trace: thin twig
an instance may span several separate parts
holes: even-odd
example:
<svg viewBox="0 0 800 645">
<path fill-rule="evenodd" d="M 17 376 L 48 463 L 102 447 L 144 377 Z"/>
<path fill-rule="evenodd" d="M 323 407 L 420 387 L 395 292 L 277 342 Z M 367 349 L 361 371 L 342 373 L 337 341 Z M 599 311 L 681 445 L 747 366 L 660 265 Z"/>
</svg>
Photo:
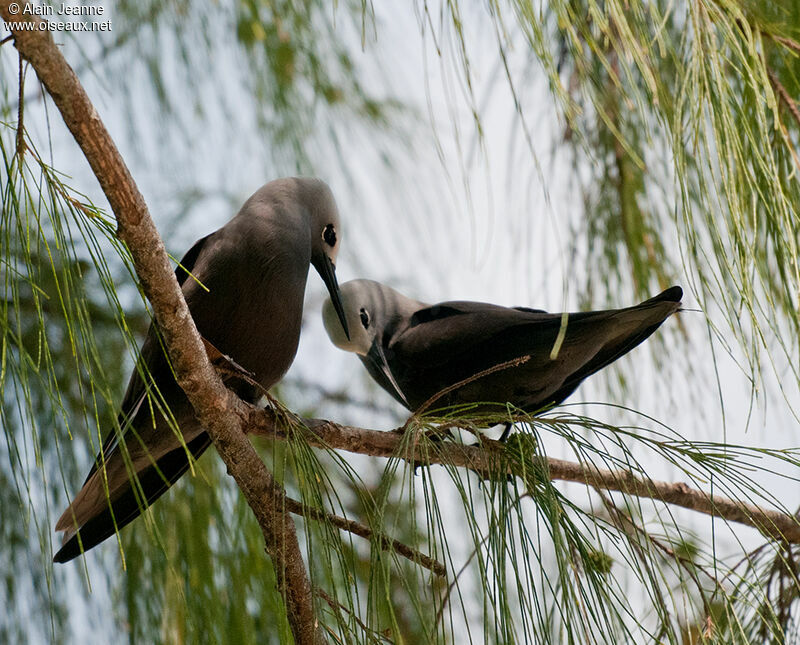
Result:
<svg viewBox="0 0 800 645">
<path fill-rule="evenodd" d="M 796 53 L 800 53 L 800 43 L 792 39 L 780 36 L 774 35 L 769 36 L 775 41 L 782 44 L 788 48 L 796 52 Z"/>
<path fill-rule="evenodd" d="M 445 396 L 451 392 L 479 379 L 494 373 L 500 371 L 523 364 L 530 359 L 529 354 L 488 368 L 466 378 L 439 391 L 422 404 L 407 420 L 405 424 L 394 432 L 401 435 L 405 434 L 408 427 L 436 401 Z M 413 453 L 417 451 L 419 443 L 419 432 L 415 431 L 408 446 L 409 450 Z"/>
<path fill-rule="evenodd" d="M 794 118 L 798 125 L 800 125 L 800 112 L 795 101 L 791 97 L 786 89 L 780 82 L 773 70 L 767 68 L 768 77 L 773 88 L 778 94 L 780 103 L 785 104 Z M 784 140 L 785 144 L 791 155 L 796 168 L 800 171 L 800 159 L 795 149 L 794 143 L 784 123 L 781 121 L 780 114 L 776 114 L 775 118 Z"/>
<path fill-rule="evenodd" d="M 519 366 L 530 360 L 530 355 L 525 355 L 488 368 L 443 389 L 424 402 L 414 413 L 412 418 L 417 417 L 430 407 L 433 403 L 451 392 L 479 379 L 499 371 Z"/>
<path fill-rule="evenodd" d="M 448 587 L 442 599 L 441 604 L 437 612 L 434 622 L 434 628 L 437 627 L 443 615 L 444 610 L 454 589 L 456 586 L 461 575 L 466 571 L 468 566 L 470 563 L 478 553 L 481 546 L 487 541 L 490 536 L 491 535 L 487 533 L 475 547 L 471 552 L 469 556 L 461 567 Z"/>
<path fill-rule="evenodd" d="M 16 138 L 16 153 L 18 158 L 18 162 L 22 165 L 22 159 L 26 149 L 24 133 L 24 62 L 22 54 L 20 52 L 18 64 L 18 85 L 19 97 L 17 114 L 18 114 Z"/>
<path fill-rule="evenodd" d="M 768 68 L 767 71 L 770 81 L 774 88 L 778 93 L 781 100 L 787 107 L 797 123 L 800 125 L 800 109 L 798 109 L 797 103 L 793 100 L 789 93 L 780 81 L 774 71 Z"/>
<path fill-rule="evenodd" d="M 707 616 L 711 616 L 711 608 L 702 585 L 697 575 L 696 569 L 700 568 L 718 587 L 718 581 L 711 575 L 692 561 L 675 553 L 673 549 L 663 544 L 642 527 L 638 526 L 628 514 L 616 506 L 610 496 L 601 490 L 596 490 L 609 515 L 615 519 L 615 524 L 619 530 L 629 535 L 631 531 L 645 538 L 668 557 L 676 562 L 684 569 L 694 582 L 702 601 Z M 648 566 L 643 550 L 639 544 L 632 540 L 630 542 L 644 566 Z M 661 597 L 661 592 L 655 587 L 656 593 Z M 661 606 L 666 608 L 667 604 L 662 601 Z"/>
<path fill-rule="evenodd" d="M 377 638 L 391 644 L 392 641 L 376 630 L 370 628 L 365 624 L 348 608 L 344 606 L 333 598 L 326 592 L 317 587 L 314 592 L 320 597 L 334 610 L 342 610 L 352 616 L 355 621 L 364 632 L 373 634 Z"/>
<path fill-rule="evenodd" d="M 429 570 L 438 576 L 445 577 L 447 573 L 445 565 L 398 540 L 389 537 L 381 534 L 377 534 L 369 527 L 356 521 L 311 507 L 287 496 L 286 501 L 286 507 L 291 513 L 320 521 L 327 521 L 336 527 L 358 536 L 369 540 L 375 537 L 383 550 L 392 550 L 404 557 Z"/>
</svg>

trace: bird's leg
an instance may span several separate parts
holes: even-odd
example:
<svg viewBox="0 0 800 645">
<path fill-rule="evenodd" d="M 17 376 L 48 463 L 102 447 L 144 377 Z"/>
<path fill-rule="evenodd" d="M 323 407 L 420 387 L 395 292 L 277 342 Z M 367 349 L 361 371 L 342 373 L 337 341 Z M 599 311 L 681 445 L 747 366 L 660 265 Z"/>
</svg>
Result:
<svg viewBox="0 0 800 645">
<path fill-rule="evenodd" d="M 209 360 L 216 369 L 221 372 L 236 377 L 238 377 L 252 384 L 255 374 L 240 365 L 228 355 L 224 354 L 207 339 L 202 338 Z"/>
<path fill-rule="evenodd" d="M 501 435 L 498 440 L 498 441 L 502 443 L 506 441 L 513 427 L 513 422 L 507 422 L 503 431 Z"/>
<path fill-rule="evenodd" d="M 265 387 L 255 380 L 255 374 L 240 365 L 228 355 L 222 353 L 211 343 L 204 338 L 202 339 L 210 361 L 217 371 L 224 375 L 230 376 L 251 385 L 259 395 L 264 397 L 277 416 L 285 420 L 289 420 L 295 424 L 302 424 L 302 419 L 290 411 L 271 395 Z"/>
<path fill-rule="evenodd" d="M 239 374 L 244 378 L 251 379 L 255 379 L 255 373 L 248 370 L 240 365 L 229 356 L 230 355 L 223 354 L 222 357 L 231 368 L 234 374 Z"/>
<path fill-rule="evenodd" d="M 279 401 L 270 394 L 267 389 L 255 380 L 255 374 L 240 365 L 228 355 L 224 354 L 207 339 L 202 338 L 208 357 L 215 369 L 221 373 L 243 381 L 253 387 L 259 395 L 264 397 L 268 405 L 279 419 L 286 425 L 302 425 L 303 421 L 300 417 L 289 410 Z"/>
<path fill-rule="evenodd" d="M 441 442 L 447 439 L 453 439 L 452 428 L 456 426 L 449 424 L 442 424 L 429 429 L 424 435 L 428 439 L 434 442 Z"/>
</svg>

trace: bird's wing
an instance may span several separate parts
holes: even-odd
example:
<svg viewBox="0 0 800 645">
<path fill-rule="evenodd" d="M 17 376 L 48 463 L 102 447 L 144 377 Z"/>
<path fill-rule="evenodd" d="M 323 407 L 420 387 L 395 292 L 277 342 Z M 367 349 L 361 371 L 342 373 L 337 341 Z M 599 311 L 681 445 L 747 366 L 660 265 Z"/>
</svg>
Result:
<svg viewBox="0 0 800 645">
<path fill-rule="evenodd" d="M 531 364 L 548 363 L 563 323 L 563 314 L 548 314 L 536 310 L 514 309 L 478 302 L 446 302 L 419 310 L 411 318 L 407 327 L 396 335 L 388 345 L 395 359 L 422 368 L 465 362 L 481 370 L 520 356 L 529 355 Z M 680 288 L 674 287 L 651 299 L 627 309 L 573 313 L 568 315 L 566 332 L 561 341 L 561 352 L 575 362 L 576 378 L 582 379 L 611 362 L 634 347 L 652 333 L 663 320 L 677 309 L 682 295 Z"/>
<path fill-rule="evenodd" d="M 115 498 L 109 509 L 106 502 L 98 513 L 94 511 L 101 496 L 107 498 L 106 487 L 114 487 L 120 476 L 120 469 L 125 470 L 131 467 L 125 465 L 125 457 L 119 455 L 119 437 L 127 433 L 131 423 L 138 414 L 150 414 L 149 410 L 139 410 L 147 399 L 148 389 L 153 380 L 159 383 L 159 387 L 172 389 L 178 386 L 169 381 L 170 367 L 156 328 L 152 323 L 120 407 L 119 428 L 112 428 L 108 433 L 82 488 L 56 523 L 56 529 L 66 531 L 64 546 L 56 557 L 56 561 L 65 561 L 76 556 L 80 551 L 76 529 L 80 528 L 80 540 L 85 550 L 109 536 L 140 514 L 141 510 L 162 495 L 188 468 L 191 458 L 198 458 L 210 443 L 205 433 L 187 439 L 187 444 L 160 456 L 154 465 L 132 466 L 136 471 L 136 482 Z M 211 234 L 197 241 L 183 258 L 176 270 L 176 277 L 183 290 L 189 304 L 193 293 L 197 292 L 187 280 L 197 264 L 202 252 L 210 247 Z M 107 483 L 100 479 L 98 468 L 102 464 L 111 469 Z M 137 426 L 144 425 L 137 420 Z"/>
<path fill-rule="evenodd" d="M 512 401 L 519 407 L 532 411 L 563 401 L 584 379 L 623 355 L 647 338 L 671 314 L 680 307 L 680 289 L 669 291 L 628 309 L 576 313 L 565 316 L 498 307 L 481 303 L 444 303 L 415 312 L 405 328 L 393 334 L 386 350 L 393 374 L 406 397 L 416 406 L 447 387 L 515 359 L 527 356 L 527 361 L 514 369 L 513 374 L 504 371 L 495 377 L 466 384 L 459 395 L 463 401 Z"/>
<path fill-rule="evenodd" d="M 389 348 L 398 359 L 419 367 L 430 367 L 457 360 L 464 356 L 471 355 L 480 347 L 494 347 L 493 354 L 498 355 L 498 362 L 509 359 L 499 357 L 504 353 L 498 345 L 503 339 L 510 340 L 509 335 L 526 334 L 532 325 L 545 329 L 560 324 L 561 316 L 522 308 L 509 308 L 478 302 L 455 301 L 442 303 L 421 309 L 413 314 L 407 327 L 391 340 Z"/>
<path fill-rule="evenodd" d="M 187 451 L 182 447 L 163 456 L 156 464 L 138 473 L 137 486 L 131 486 L 108 507 L 84 523 L 77 532 L 70 536 L 54 557 L 54 562 L 62 563 L 71 560 L 100 543 L 139 516 L 143 508 L 147 507 L 157 499 L 176 481 L 185 473 L 189 466 Z M 202 433 L 187 444 L 188 449 L 195 459 L 199 457 L 211 443 L 208 433 Z"/>
<path fill-rule="evenodd" d="M 151 324 L 144 342 L 121 404 L 118 422 L 121 432 L 112 427 L 107 433 L 102 447 L 93 464 L 84 484 L 88 481 L 103 461 L 116 448 L 120 434 L 124 433 L 128 422 L 135 417 L 147 395 L 147 381 L 142 377 L 145 370 L 151 375 L 159 374 L 163 371 L 170 369 L 156 326 Z M 197 262 L 198 258 L 209 240 L 213 237 L 214 232 L 198 240 L 183 257 L 174 271 L 179 285 L 183 286 Z"/>
<path fill-rule="evenodd" d="M 581 364 L 579 368 L 566 379 L 561 390 L 552 397 L 562 401 L 586 378 L 615 361 L 648 338 L 673 313 L 679 309 L 682 296 L 682 288 L 675 286 L 635 306 L 620 310 L 604 312 L 587 312 L 582 319 L 580 314 L 573 314 L 570 318 L 570 324 L 576 318 L 575 332 L 566 335 L 572 346 L 586 344 L 586 334 L 592 334 L 597 323 L 580 325 L 582 320 L 591 323 L 599 317 L 604 322 L 610 322 L 609 329 L 606 333 L 607 339 L 593 356 Z"/>
</svg>

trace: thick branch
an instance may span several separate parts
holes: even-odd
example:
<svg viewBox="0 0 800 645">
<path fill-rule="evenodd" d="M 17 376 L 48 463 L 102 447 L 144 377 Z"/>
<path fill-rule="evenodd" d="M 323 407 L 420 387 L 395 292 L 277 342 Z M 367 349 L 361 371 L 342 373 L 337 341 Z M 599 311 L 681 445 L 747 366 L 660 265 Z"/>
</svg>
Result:
<svg viewBox="0 0 800 645">
<path fill-rule="evenodd" d="M 532 464 L 537 472 L 554 480 L 582 483 L 592 487 L 657 500 L 753 527 L 769 538 L 800 544 L 800 520 L 791 515 L 716 495 L 712 496 L 681 482 L 676 483 L 650 480 L 635 476 L 630 471 L 601 469 L 589 464 L 584 464 L 553 458 L 547 458 Z M 317 447 L 336 449 L 377 457 L 400 457 L 417 465 L 440 464 L 468 468 L 487 478 L 509 475 L 514 475 L 503 454 L 505 447 L 497 442 L 486 440 L 483 446 L 468 446 L 447 442 L 437 443 L 435 450 L 417 443 L 403 454 L 403 436 L 397 432 L 380 431 L 340 425 L 324 420 L 305 420 L 309 430 L 303 436 L 309 444 Z M 250 407 L 246 428 L 249 433 L 280 439 L 287 439 L 286 429 L 275 421 L 274 413 Z"/>
<path fill-rule="evenodd" d="M 162 241 L 149 214 L 146 204 L 120 154 L 75 74 L 57 48 L 50 33 L 37 30 L 43 19 L 36 17 L 14 15 L 9 12 L 10 0 L 0 0 L 0 13 L 6 22 L 21 21 L 37 25 L 34 30 L 13 31 L 15 45 L 23 58 L 29 61 L 61 113 L 65 122 L 84 154 L 100 184 L 117 219 L 118 237 L 127 245 L 143 289 L 151 303 L 179 383 L 187 395 L 200 421 L 207 430 L 228 469 L 245 495 L 258 520 L 277 574 L 279 587 L 286 601 L 288 616 L 297 645 L 322 641 L 314 615 L 311 588 L 302 558 L 293 521 L 285 508 L 285 493 L 266 468 L 242 432 L 240 415 L 232 414 L 239 402 L 223 385 L 210 364 L 172 269 Z"/>
</svg>

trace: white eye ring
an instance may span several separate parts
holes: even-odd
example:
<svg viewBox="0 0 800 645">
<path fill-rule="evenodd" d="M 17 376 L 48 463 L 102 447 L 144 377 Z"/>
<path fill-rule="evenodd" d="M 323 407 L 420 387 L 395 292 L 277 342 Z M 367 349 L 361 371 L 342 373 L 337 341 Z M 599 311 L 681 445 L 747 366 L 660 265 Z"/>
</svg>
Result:
<svg viewBox="0 0 800 645">
<path fill-rule="evenodd" d="M 336 245 L 337 238 L 335 228 L 333 224 L 329 224 L 322 230 L 322 239 L 328 246 L 333 247 Z"/>
<path fill-rule="evenodd" d="M 364 308 L 360 308 L 360 316 L 361 322 L 365 330 L 369 328 L 370 321 L 370 317 L 369 312 Z"/>
</svg>

